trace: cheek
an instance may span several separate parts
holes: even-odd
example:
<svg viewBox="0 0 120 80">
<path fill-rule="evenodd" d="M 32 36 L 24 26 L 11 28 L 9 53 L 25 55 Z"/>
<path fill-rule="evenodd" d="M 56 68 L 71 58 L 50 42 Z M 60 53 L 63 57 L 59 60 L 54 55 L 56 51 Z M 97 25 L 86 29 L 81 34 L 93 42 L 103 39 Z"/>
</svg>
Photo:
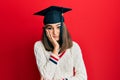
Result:
<svg viewBox="0 0 120 80">
<path fill-rule="evenodd" d="M 53 34 L 53 30 L 49 30 L 49 32 L 52 36 Z"/>
<path fill-rule="evenodd" d="M 60 31 L 58 33 L 60 36 Z"/>
<path fill-rule="evenodd" d="M 60 34 L 60 28 L 58 31 L 58 34 Z"/>
<path fill-rule="evenodd" d="M 52 30 L 48 30 L 48 33 L 52 34 L 53 31 Z M 47 31 L 45 31 L 46 33 L 47 35 Z"/>
</svg>

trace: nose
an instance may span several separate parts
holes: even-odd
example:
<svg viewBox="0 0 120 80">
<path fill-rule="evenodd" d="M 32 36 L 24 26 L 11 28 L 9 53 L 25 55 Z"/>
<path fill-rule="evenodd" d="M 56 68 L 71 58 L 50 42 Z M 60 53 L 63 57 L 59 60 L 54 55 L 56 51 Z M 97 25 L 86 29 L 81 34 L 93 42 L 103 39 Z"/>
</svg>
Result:
<svg viewBox="0 0 120 80">
<path fill-rule="evenodd" d="M 57 34 L 57 30 L 55 28 L 53 31 L 54 36 L 55 35 Z"/>
</svg>

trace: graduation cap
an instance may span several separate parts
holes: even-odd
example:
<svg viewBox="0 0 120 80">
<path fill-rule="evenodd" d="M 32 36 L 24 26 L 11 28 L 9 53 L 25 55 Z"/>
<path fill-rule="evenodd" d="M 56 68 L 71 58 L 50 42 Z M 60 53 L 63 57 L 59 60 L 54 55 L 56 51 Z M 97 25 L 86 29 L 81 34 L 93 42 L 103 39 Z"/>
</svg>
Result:
<svg viewBox="0 0 120 80">
<path fill-rule="evenodd" d="M 71 10 L 73 10 L 71 8 L 67 8 L 56 6 L 51 6 L 38 12 L 34 13 L 34 15 L 37 15 L 44 16 L 44 20 L 43 23 L 46 24 L 51 24 L 61 22 L 61 23 L 64 22 L 64 16 L 63 18 L 62 14 Z"/>
</svg>

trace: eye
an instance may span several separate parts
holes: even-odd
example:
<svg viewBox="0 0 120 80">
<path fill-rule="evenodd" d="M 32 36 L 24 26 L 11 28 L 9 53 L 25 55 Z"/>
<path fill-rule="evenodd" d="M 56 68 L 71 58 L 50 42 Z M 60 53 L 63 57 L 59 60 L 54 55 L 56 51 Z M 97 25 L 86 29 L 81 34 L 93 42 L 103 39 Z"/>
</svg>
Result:
<svg viewBox="0 0 120 80">
<path fill-rule="evenodd" d="M 46 29 L 51 30 L 52 28 L 51 27 L 47 27 Z"/>
<path fill-rule="evenodd" d="M 57 28 L 60 28 L 61 25 L 59 24 L 58 23 Z"/>
<path fill-rule="evenodd" d="M 57 26 L 58 30 L 60 27 L 61 26 Z"/>
<path fill-rule="evenodd" d="M 50 25 L 46 25 L 46 29 L 51 30 L 52 28 L 52 26 Z"/>
</svg>

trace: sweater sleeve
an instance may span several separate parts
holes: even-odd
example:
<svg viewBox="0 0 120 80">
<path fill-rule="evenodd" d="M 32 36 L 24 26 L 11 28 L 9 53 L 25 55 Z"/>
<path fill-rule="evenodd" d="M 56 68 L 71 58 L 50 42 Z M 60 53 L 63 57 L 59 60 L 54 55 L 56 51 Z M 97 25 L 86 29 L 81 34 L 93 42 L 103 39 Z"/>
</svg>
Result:
<svg viewBox="0 0 120 80">
<path fill-rule="evenodd" d="M 87 75 L 84 63 L 82 56 L 81 50 L 78 44 L 74 42 L 73 41 L 73 46 L 71 50 L 72 52 L 73 59 L 74 63 L 73 61 L 75 69 L 75 75 L 71 77 L 67 77 L 62 80 L 87 80 Z"/>
<path fill-rule="evenodd" d="M 54 76 L 57 65 L 59 58 L 56 54 L 55 56 L 52 52 L 49 58 L 49 60 L 47 60 L 46 56 L 45 56 L 43 48 L 40 42 L 36 42 L 34 46 L 34 52 L 36 60 L 37 65 L 40 73 L 41 75 L 42 76 L 43 76 L 45 80 L 48 80 L 46 79 L 51 80 L 52 80 L 53 76 Z"/>
</svg>

